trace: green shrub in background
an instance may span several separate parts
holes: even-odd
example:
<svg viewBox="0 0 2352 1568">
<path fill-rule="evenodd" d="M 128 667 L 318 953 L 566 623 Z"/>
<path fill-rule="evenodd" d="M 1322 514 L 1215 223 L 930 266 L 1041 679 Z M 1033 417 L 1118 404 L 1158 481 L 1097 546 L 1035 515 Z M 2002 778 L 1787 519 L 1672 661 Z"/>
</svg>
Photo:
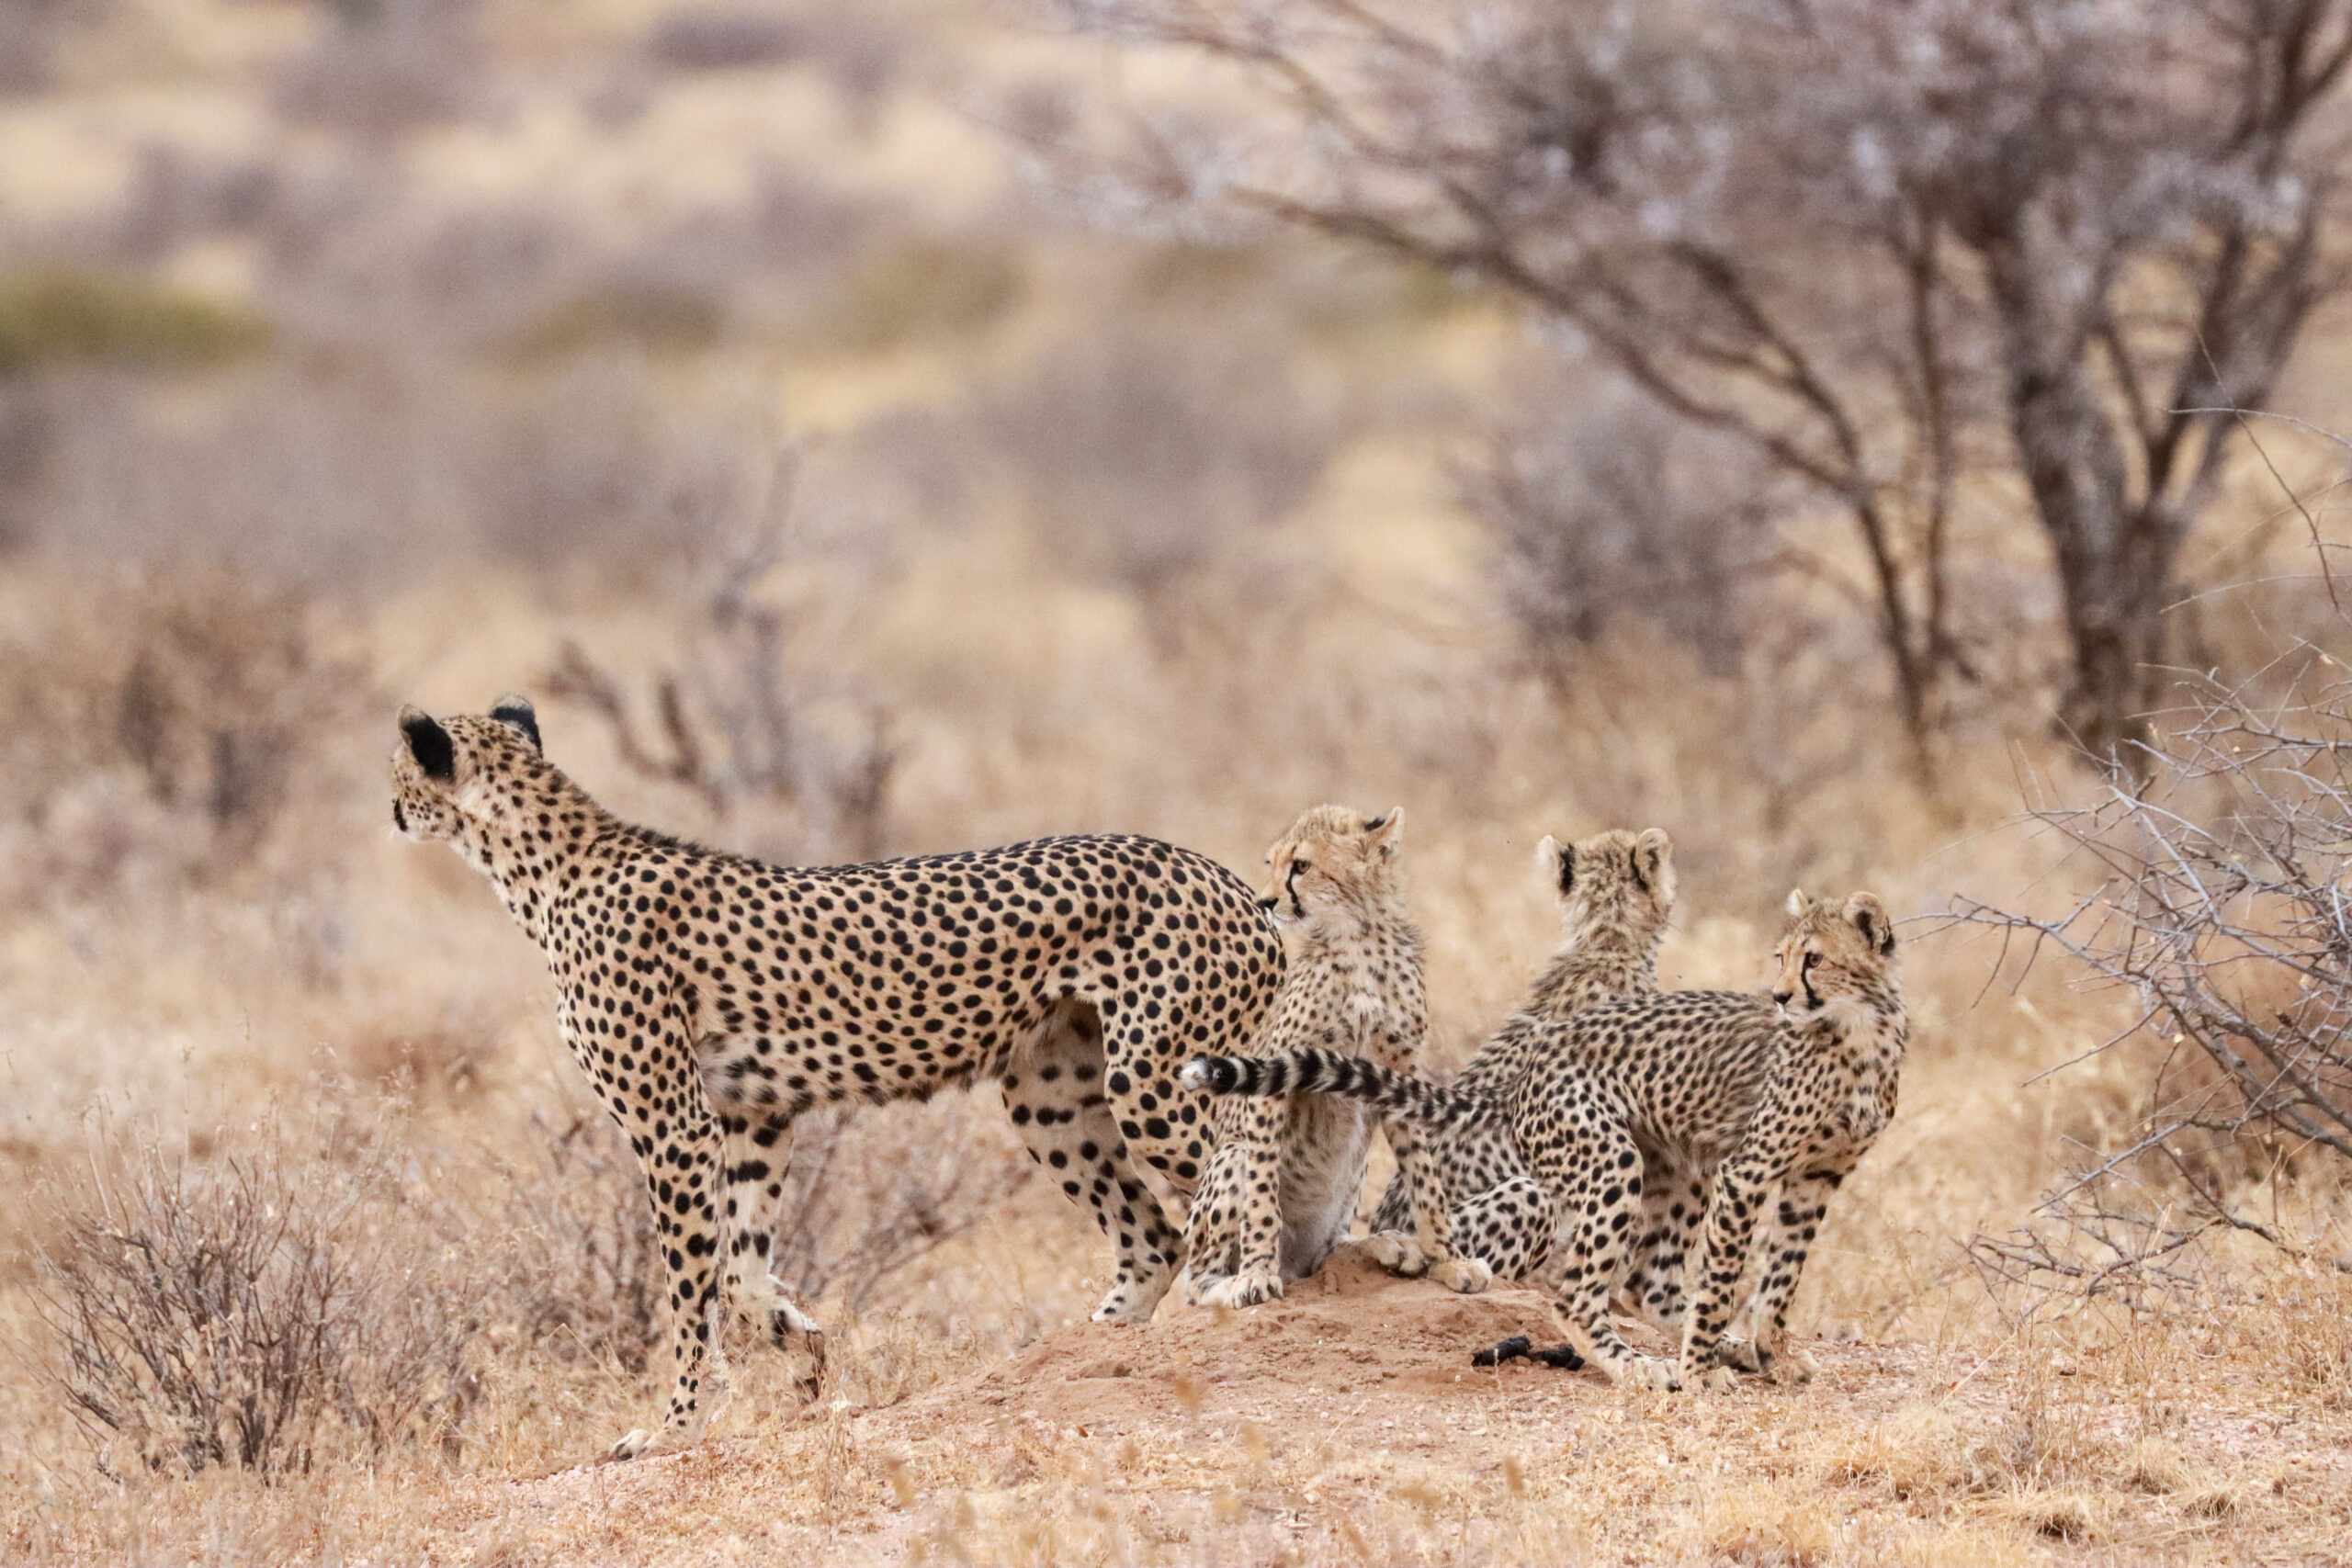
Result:
<svg viewBox="0 0 2352 1568">
<path fill-rule="evenodd" d="M 97 272 L 58 270 L 0 276 L 0 377 L 71 364 L 185 367 L 215 364 L 255 351 L 269 341 L 269 323 L 240 307 L 171 288 Z"/>
</svg>

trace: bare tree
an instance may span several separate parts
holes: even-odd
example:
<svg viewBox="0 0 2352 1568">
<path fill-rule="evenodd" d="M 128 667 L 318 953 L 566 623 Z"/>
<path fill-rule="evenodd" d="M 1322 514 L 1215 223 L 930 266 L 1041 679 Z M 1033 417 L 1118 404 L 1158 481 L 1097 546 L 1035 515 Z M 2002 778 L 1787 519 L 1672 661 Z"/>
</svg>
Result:
<svg viewBox="0 0 2352 1568">
<path fill-rule="evenodd" d="M 1904 722 L 1923 745 L 1973 661 L 1954 629 L 1951 558 L 1972 509 L 2030 497 L 2059 579 L 2070 667 L 2058 722 L 2093 753 L 2134 766 L 2165 684 L 2165 622 L 2181 544 L 2215 488 L 2233 428 L 2227 409 L 2262 406 L 2316 302 L 2338 282 L 2320 254 L 2337 206 L 2328 122 L 2352 44 L 2352 0 L 2140 0 L 2060 7 L 2024 0 L 1677 0 L 1638 7 L 1581 0 L 1410 5 L 1349 0 L 1065 0 L 1074 25 L 1142 47 L 1175 47 L 1238 72 L 1263 110 L 1221 125 L 1144 114 L 1123 160 L 1091 154 L 1076 168 L 1114 175 L 1123 198 L 1262 217 L 1368 243 L 1490 286 L 1551 316 L 1680 419 L 1736 437 L 1849 520 Z"/>
</svg>

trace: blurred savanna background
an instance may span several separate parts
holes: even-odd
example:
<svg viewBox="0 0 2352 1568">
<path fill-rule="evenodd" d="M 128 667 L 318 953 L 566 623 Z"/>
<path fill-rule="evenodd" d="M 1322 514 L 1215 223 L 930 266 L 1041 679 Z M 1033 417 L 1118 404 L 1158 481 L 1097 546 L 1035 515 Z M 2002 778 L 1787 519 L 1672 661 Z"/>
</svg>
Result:
<svg viewBox="0 0 2352 1568">
<path fill-rule="evenodd" d="M 2352 1279 L 2343 1180 L 2352 1145 L 2344 580 L 2352 7 L 2329 1 L 1446 0 L 0 0 L 0 1170 L 17 1202 L 0 1260 L 0 1551 L 12 1561 L 620 1560 L 776 1555 L 981 1561 L 2188 1561 L 2352 1557 Z M 806 863 L 1123 829 L 1202 848 L 1244 874 L 1306 805 L 1402 806 L 1442 1070 L 1465 1059 L 1558 939 L 1534 844 L 1619 826 L 1670 832 L 1682 889 L 1665 984 L 1759 985 L 1788 890 L 1875 890 L 1901 917 L 1914 1034 L 1900 1118 L 1843 1195 L 1797 1303 L 1800 1332 L 1905 1352 L 1869 1417 L 1784 1390 L 1712 1405 L 1556 1379 L 1548 1415 L 1337 1463 L 1305 1433 L 1200 1414 L 1120 1448 L 978 1410 L 948 1451 L 893 1450 L 859 1424 L 1084 1318 L 1109 1265 L 1087 1219 L 1028 1173 L 993 1091 L 810 1117 L 799 1134 L 780 1271 L 838 1330 L 818 1401 L 747 1346 L 710 1451 L 789 1455 L 753 1483 L 714 1471 L 664 1506 L 558 1504 L 517 1487 L 599 1453 L 664 1386 L 661 1279 L 636 1170 L 560 1046 L 541 958 L 455 856 L 391 835 L 383 772 L 399 702 L 477 713 L 509 689 L 535 696 L 550 756 L 621 814 L 727 848 Z"/>
</svg>

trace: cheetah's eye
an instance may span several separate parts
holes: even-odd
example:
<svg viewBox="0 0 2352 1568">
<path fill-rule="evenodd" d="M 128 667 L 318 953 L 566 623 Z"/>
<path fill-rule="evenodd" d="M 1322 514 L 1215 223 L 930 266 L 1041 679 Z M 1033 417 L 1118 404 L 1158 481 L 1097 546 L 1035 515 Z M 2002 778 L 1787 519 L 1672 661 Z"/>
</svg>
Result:
<svg viewBox="0 0 2352 1568">
<path fill-rule="evenodd" d="M 1818 953 L 1808 951 L 1804 955 L 1802 966 L 1804 971 L 1810 972 L 1818 962 L 1820 956 Z"/>
<path fill-rule="evenodd" d="M 1290 863 L 1288 874 L 1294 878 L 1309 868 L 1310 863 L 1302 858 L 1294 858 Z"/>
</svg>

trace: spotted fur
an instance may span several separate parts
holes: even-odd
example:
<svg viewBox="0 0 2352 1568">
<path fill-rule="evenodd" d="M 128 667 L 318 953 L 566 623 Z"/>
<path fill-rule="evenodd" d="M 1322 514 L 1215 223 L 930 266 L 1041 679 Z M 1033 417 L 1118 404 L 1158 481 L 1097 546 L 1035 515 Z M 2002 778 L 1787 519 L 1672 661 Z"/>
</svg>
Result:
<svg viewBox="0 0 2352 1568">
<path fill-rule="evenodd" d="M 1521 1015 L 1505 1027 L 1544 1036 L 1526 1043 L 1530 1070 L 1518 1083 L 1470 1091 L 1435 1087 L 1331 1052 L 1295 1052 L 1268 1061 L 1194 1059 L 1183 1071 L 1185 1083 L 1226 1094 L 1335 1092 L 1367 1100 L 1387 1117 L 1410 1119 L 1430 1134 L 1484 1124 L 1508 1125 L 1549 1201 L 1558 1236 L 1543 1280 L 1587 1351 L 1609 1375 L 1668 1388 L 1727 1382 L 1733 1367 L 1802 1379 L 1811 1369 L 1786 1348 L 1785 1315 L 1829 1198 L 1892 1117 L 1907 1033 L 1891 924 L 1876 897 L 1859 892 L 1839 907 L 1815 903 L 1799 891 L 1790 900 L 1792 925 L 1778 950 L 1780 978 L 1771 998 L 1721 992 L 1668 992 L 1604 1005 L 1552 1023 Z M 1607 1309 L 1624 1272 L 1643 1195 L 1645 1145 L 1671 1149 L 1708 1181 L 1705 1205 L 1687 1219 L 1704 1238 L 1700 1271 L 1679 1320 L 1682 1351 L 1672 1360 L 1636 1354 L 1619 1337 Z M 1761 1225 L 1767 1229 L 1747 1341 L 1725 1341 Z"/>
<path fill-rule="evenodd" d="M 621 1438 L 617 1457 L 700 1432 L 705 1383 L 724 1374 L 708 1316 L 719 1295 L 774 1338 L 821 1349 L 821 1327 L 785 1294 L 767 1265 L 795 1117 L 820 1102 L 925 1098 L 943 1088 L 997 1078 L 1021 1137 L 1116 1244 L 1116 1274 L 1097 1319 L 1146 1320 L 1178 1273 L 1182 1243 L 1136 1168 L 1141 1161 L 1189 1193 L 1208 1160 L 1211 1105 L 1173 1080 L 1187 1053 L 1245 1048 L 1255 1040 L 1284 970 L 1279 938 L 1245 884 L 1204 856 L 1147 839 L 1110 835 L 1047 839 L 1001 849 L 858 865 L 786 869 L 699 847 L 619 821 L 545 758 L 530 704 L 509 696 L 486 715 L 436 719 L 405 707 L 391 766 L 394 827 L 413 839 L 445 840 L 488 875 L 513 917 L 543 949 L 559 988 L 558 1022 L 566 1043 L 628 1136 L 645 1171 L 667 1263 L 676 1377 L 662 1423 Z"/>
<path fill-rule="evenodd" d="M 1317 1043 L 1343 1050 L 1401 1072 L 1411 1070 L 1426 1038 L 1427 1013 L 1420 935 L 1407 908 L 1401 865 L 1401 808 L 1374 818 L 1338 806 L 1310 809 L 1267 853 L 1271 880 L 1262 902 L 1283 930 L 1290 962 L 1256 1054 Z M 1214 1154 L 1192 1211 L 1187 1238 L 1189 1293 L 1203 1304 L 1247 1306 L 1281 1294 L 1284 1282 L 1315 1273 L 1345 1235 L 1362 1183 L 1376 1118 L 1363 1106 L 1316 1095 L 1232 1100 L 1221 1103 Z M 1406 1205 L 1415 1241 L 1409 1272 L 1429 1272 L 1460 1290 L 1484 1285 L 1485 1273 L 1453 1261 L 1442 1195 L 1418 1138 L 1408 1131 L 1396 1136 L 1401 1165 L 1419 1173 L 1421 1203 Z"/>
<path fill-rule="evenodd" d="M 1538 848 L 1537 863 L 1559 900 L 1564 941 L 1519 1009 L 1521 1016 L 1556 1021 L 1591 1006 L 1657 991 L 1656 954 L 1673 910 L 1676 886 L 1671 840 L 1662 829 L 1608 830 L 1570 845 L 1546 835 Z M 1508 1124 L 1476 1123 L 1430 1135 L 1430 1154 L 1447 1198 L 1453 1248 L 1459 1257 L 1485 1263 L 1495 1277 L 1516 1280 L 1538 1276 L 1549 1253 L 1553 1229 L 1549 1209 Z M 1547 1038 L 1541 1032 L 1506 1027 L 1481 1047 L 1453 1083 L 1469 1094 L 1518 1081 L 1531 1067 L 1524 1055 Z M 1372 1224 L 1376 1236 L 1404 1233 L 1410 1218 L 1411 1184 L 1401 1169 L 1382 1198 Z M 1645 1216 L 1631 1290 L 1657 1271 L 1651 1251 L 1668 1244 L 1664 1218 Z M 1645 1201 L 1688 1189 L 1691 1178 L 1661 1151 L 1645 1187 Z M 1406 1250 L 1394 1240 L 1374 1246 L 1383 1262 Z"/>
</svg>

